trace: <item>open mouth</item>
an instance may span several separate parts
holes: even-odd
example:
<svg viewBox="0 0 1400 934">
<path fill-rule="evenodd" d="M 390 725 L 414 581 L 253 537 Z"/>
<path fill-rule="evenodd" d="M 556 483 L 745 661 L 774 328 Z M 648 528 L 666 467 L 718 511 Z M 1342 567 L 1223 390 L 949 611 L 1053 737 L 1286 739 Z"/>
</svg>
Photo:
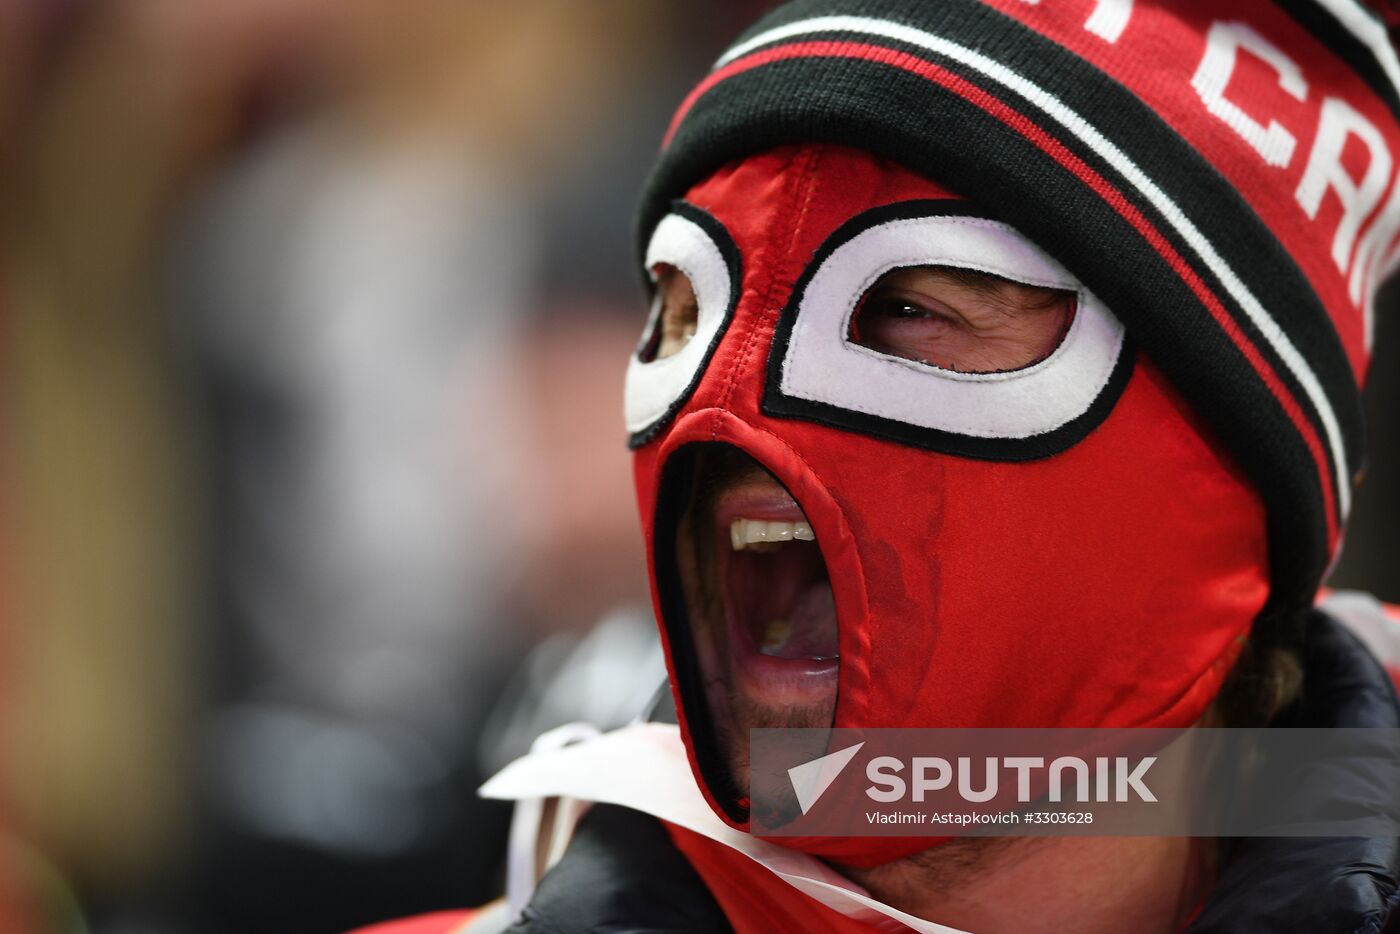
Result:
<svg viewBox="0 0 1400 934">
<path fill-rule="evenodd" d="M 748 484 L 722 494 L 714 514 L 717 527 L 713 539 L 720 590 L 730 637 L 746 653 L 789 662 L 834 662 L 839 656 L 835 603 L 830 579 L 811 525 L 789 495 L 766 484 L 758 488 Z M 771 518 L 775 512 L 787 514 L 782 518 Z"/>
<path fill-rule="evenodd" d="M 656 534 L 656 563 L 664 621 L 670 633 L 682 698 L 703 769 L 713 791 L 729 787 L 737 803 L 748 783 L 747 745 L 749 730 L 759 728 L 828 728 L 833 724 L 839 673 L 839 630 L 832 583 L 814 526 L 792 494 L 757 461 L 728 444 L 694 444 L 673 455 L 663 482 Z"/>
</svg>

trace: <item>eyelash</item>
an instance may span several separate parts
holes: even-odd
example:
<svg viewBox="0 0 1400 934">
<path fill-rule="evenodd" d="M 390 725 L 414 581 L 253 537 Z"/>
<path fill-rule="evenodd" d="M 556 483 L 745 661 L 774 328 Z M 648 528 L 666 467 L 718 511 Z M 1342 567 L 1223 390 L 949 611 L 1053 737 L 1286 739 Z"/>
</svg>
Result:
<svg viewBox="0 0 1400 934">
<path fill-rule="evenodd" d="M 867 297 L 862 310 L 873 311 L 884 317 L 917 320 L 928 319 L 939 320 L 949 324 L 957 324 L 951 317 L 936 310 L 897 295 L 881 295 L 877 293 Z"/>
</svg>

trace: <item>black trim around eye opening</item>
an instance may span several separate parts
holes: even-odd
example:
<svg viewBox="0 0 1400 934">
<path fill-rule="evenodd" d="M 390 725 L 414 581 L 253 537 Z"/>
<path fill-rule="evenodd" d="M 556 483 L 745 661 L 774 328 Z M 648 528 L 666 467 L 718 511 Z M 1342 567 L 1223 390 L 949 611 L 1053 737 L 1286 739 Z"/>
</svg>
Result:
<svg viewBox="0 0 1400 934">
<path fill-rule="evenodd" d="M 1022 438 L 988 438 L 929 428 L 784 394 L 781 389 L 782 368 L 788 352 L 793 326 L 811 280 L 837 249 L 864 231 L 895 220 L 939 216 L 964 216 L 998 220 L 994 214 L 965 200 L 925 199 L 900 202 L 871 209 L 849 220 L 825 240 L 799 278 L 779 318 L 770 351 L 761 411 L 773 417 L 805 420 L 927 450 L 982 460 L 1016 462 L 1042 459 L 1059 454 L 1083 440 L 1108 417 L 1126 387 L 1135 368 L 1136 351 L 1130 336 L 1125 333 L 1118 359 L 1103 388 L 1084 412 L 1051 431 Z"/>
<path fill-rule="evenodd" d="M 629 435 L 628 449 L 636 449 L 651 441 L 690 399 L 733 319 L 741 291 L 742 259 L 738 246 L 720 221 L 703 209 L 686 201 L 678 199 L 672 202 L 670 212 L 693 222 L 707 235 L 716 246 L 729 272 L 730 290 L 722 320 L 688 384 L 678 397 L 670 403 L 664 412 L 646 427 Z M 655 329 L 660 323 L 659 312 L 645 332 L 633 353 L 637 355 L 647 346 Z"/>
<path fill-rule="evenodd" d="M 747 791 L 736 786 L 704 688 L 704 676 L 696 647 L 697 634 L 693 628 L 680 574 L 676 539 L 691 496 L 699 454 L 704 450 L 733 447 L 722 442 L 690 442 L 671 454 L 663 467 L 657 495 L 654 522 L 654 571 L 659 607 L 659 624 L 666 630 L 677 687 L 701 778 L 713 797 L 732 821 L 742 824 L 750 819 L 744 801 Z"/>
</svg>

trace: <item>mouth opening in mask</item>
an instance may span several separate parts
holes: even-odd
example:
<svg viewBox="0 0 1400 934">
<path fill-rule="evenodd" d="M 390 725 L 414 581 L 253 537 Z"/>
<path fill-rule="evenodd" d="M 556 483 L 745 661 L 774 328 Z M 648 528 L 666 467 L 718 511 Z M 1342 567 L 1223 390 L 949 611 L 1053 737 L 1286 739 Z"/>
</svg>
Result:
<svg viewBox="0 0 1400 934">
<path fill-rule="evenodd" d="M 839 669 L 839 630 L 831 579 L 813 527 L 799 503 L 776 477 L 748 454 L 723 443 L 695 443 L 680 449 L 668 460 L 661 484 L 655 537 L 657 582 L 686 718 L 700 770 L 714 798 L 737 823 L 747 821 L 748 731 L 757 728 L 828 728 L 833 724 Z"/>
</svg>

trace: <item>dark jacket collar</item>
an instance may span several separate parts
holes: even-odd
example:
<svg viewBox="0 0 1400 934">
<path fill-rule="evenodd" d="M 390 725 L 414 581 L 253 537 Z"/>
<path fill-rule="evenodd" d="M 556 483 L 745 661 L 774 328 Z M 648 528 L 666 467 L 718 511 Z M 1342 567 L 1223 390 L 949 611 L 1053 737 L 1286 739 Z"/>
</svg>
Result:
<svg viewBox="0 0 1400 934">
<path fill-rule="evenodd" d="M 1400 842 L 1393 838 L 1274 838 L 1225 840 L 1221 873 L 1206 907 L 1190 931 L 1194 934 L 1233 932 L 1381 932 L 1395 910 L 1400 869 Z M 1307 626 L 1303 653 L 1304 687 L 1302 699 L 1278 717 L 1275 725 L 1282 727 L 1400 727 L 1400 709 L 1392 680 L 1372 655 L 1339 623 L 1317 611 Z"/>
</svg>

